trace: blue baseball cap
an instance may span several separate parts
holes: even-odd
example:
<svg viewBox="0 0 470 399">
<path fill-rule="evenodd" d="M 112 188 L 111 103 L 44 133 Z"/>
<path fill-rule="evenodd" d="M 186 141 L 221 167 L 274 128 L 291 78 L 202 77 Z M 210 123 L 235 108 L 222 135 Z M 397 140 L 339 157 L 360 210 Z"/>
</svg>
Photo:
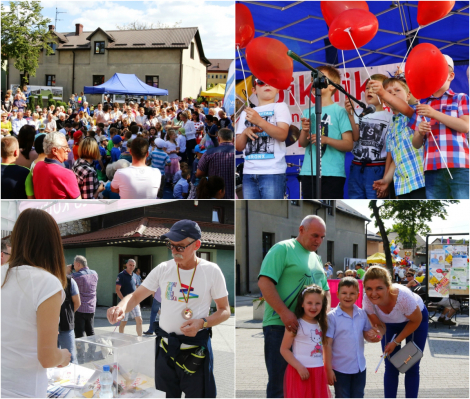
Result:
<svg viewBox="0 0 470 399">
<path fill-rule="evenodd" d="M 200 153 L 204 154 L 206 151 L 207 150 L 202 148 L 205 148 L 200 146 L 201 145 L 196 145 L 194 149 L 195 154 L 196 153 Z"/>
<path fill-rule="evenodd" d="M 122 140 L 121 136 L 117 135 L 115 135 L 112 140 L 112 142 L 115 144 L 117 144 L 121 143 Z"/>
<path fill-rule="evenodd" d="M 172 226 L 169 232 L 161 236 L 162 240 L 166 238 L 172 241 L 177 242 L 184 240 L 186 238 L 192 238 L 196 240 L 201 239 L 201 230 L 199 226 L 196 222 L 189 220 L 185 219 L 177 222 Z"/>
</svg>

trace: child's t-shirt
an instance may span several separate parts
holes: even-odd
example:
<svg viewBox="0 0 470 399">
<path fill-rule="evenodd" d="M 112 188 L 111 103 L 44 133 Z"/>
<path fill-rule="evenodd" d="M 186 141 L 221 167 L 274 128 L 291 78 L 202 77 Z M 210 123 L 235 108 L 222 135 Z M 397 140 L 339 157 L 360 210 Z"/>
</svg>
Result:
<svg viewBox="0 0 470 399">
<path fill-rule="evenodd" d="M 424 139 L 424 171 L 436 170 L 446 168 L 442 158 L 446 161 L 448 168 L 469 168 L 469 146 L 467 133 L 458 132 L 445 126 L 444 124 L 434 119 L 425 118 L 431 125 L 431 129 L 434 139 L 427 133 Z M 464 115 L 469 115 L 469 95 L 462 93 L 454 93 L 450 88 L 439 98 L 431 97 L 422 102 L 429 105 L 434 109 L 446 115 L 453 117 L 458 118 Z M 417 130 L 420 122 L 424 119 L 415 112 L 409 121 L 408 125 L 412 130 Z M 442 156 L 437 149 L 434 138 L 442 154 Z"/>
<path fill-rule="evenodd" d="M 184 153 L 186 150 L 186 142 L 187 140 L 185 136 L 181 134 L 179 134 L 176 141 L 180 149 L 179 151 L 180 153 Z"/>
<path fill-rule="evenodd" d="M 366 163 L 371 165 L 378 164 L 384 164 L 386 159 L 386 147 L 385 143 L 386 135 L 388 129 L 393 115 L 389 112 L 384 110 L 367 115 L 361 118 L 354 116 L 355 123 L 359 125 L 359 140 L 355 142 L 352 152 L 354 156 L 353 162 Z"/>
<path fill-rule="evenodd" d="M 366 367 L 366 361 L 364 355 L 364 343 L 363 332 L 372 328 L 366 313 L 364 310 L 355 305 L 353 311 L 353 318 L 344 312 L 339 305 L 328 313 L 328 328 L 326 336 L 333 339 L 332 348 L 332 368 L 336 371 L 346 374 L 354 374 L 364 371 Z"/>
<path fill-rule="evenodd" d="M 258 133 L 258 139 L 254 141 L 248 140 L 244 152 L 244 174 L 285 174 L 287 166 L 285 158 L 286 150 L 286 143 L 274 139 L 265 132 Z M 292 122 L 291 114 L 286 103 L 274 103 L 252 108 L 263 118 L 268 122 L 276 126 L 280 122 L 286 123 L 290 126 Z M 243 111 L 237 124 L 237 134 L 242 134 L 246 127 L 256 126 L 246 120 L 246 112 Z"/>
<path fill-rule="evenodd" d="M 324 367 L 323 358 L 322 332 L 319 324 L 316 323 L 312 324 L 302 319 L 298 319 L 299 325 L 292 347 L 292 351 L 295 358 L 306 368 Z"/>
<path fill-rule="evenodd" d="M 181 179 L 182 171 L 181 169 L 177 171 L 173 177 L 173 183 L 175 184 Z"/>
<path fill-rule="evenodd" d="M 170 159 L 168 155 L 164 151 L 159 149 L 155 147 L 151 154 L 151 167 L 159 169 L 162 175 L 166 174 L 165 173 L 165 168 L 166 164 L 170 162 Z"/>
<path fill-rule="evenodd" d="M 119 160 L 121 153 L 121 152 L 120 148 L 113 147 L 111 151 L 111 158 L 112 162 Z"/>
<path fill-rule="evenodd" d="M 173 195 L 175 199 L 184 199 L 183 194 L 187 194 L 189 190 L 189 185 L 185 178 L 181 178 L 176 184 L 174 187 L 173 191 Z"/>
<path fill-rule="evenodd" d="M 321 134 L 336 140 L 342 140 L 342 134 L 348 131 L 353 131 L 346 111 L 347 110 L 335 103 L 322 108 Z M 322 172 L 322 176 L 327 176 L 346 177 L 345 169 L 344 165 L 345 161 L 345 152 L 340 151 L 326 144 L 322 144 L 321 148 Z M 311 168 L 310 155 L 313 146 L 313 174 L 316 175 L 316 145 L 309 145 L 306 149 L 303 164 L 301 170 L 300 175 L 311 175 Z M 315 108 L 313 107 L 310 114 L 310 121 L 312 128 L 312 134 L 315 134 Z M 308 118 L 309 109 L 303 111 L 302 117 Z"/>
<path fill-rule="evenodd" d="M 109 156 L 111 155 L 111 151 L 114 147 L 114 142 L 113 144 L 112 140 L 111 138 L 108 142 L 107 149 L 107 155 Z"/>
<path fill-rule="evenodd" d="M 395 191 L 397 195 L 404 195 L 425 186 L 423 166 L 423 148 L 417 149 L 412 145 L 414 131 L 408 127 L 409 118 L 401 113 L 393 116 L 386 138 L 386 151 L 390 152 L 395 163 L 396 167 L 393 179 L 394 183 Z"/>
</svg>

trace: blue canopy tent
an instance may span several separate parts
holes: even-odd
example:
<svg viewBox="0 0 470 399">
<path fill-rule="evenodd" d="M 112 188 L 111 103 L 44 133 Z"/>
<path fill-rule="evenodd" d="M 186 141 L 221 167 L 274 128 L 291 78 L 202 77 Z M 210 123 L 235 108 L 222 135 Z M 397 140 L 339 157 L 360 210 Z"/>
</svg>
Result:
<svg viewBox="0 0 470 399">
<path fill-rule="evenodd" d="M 115 73 L 109 80 L 102 84 L 97 86 L 84 86 L 84 94 L 110 94 L 133 95 L 140 95 L 161 96 L 168 95 L 168 91 L 164 89 L 155 88 L 143 82 L 134 74 L 129 74 Z"/>
<path fill-rule="evenodd" d="M 313 67 L 328 64 L 342 69 L 343 63 L 341 52 L 332 46 L 328 39 L 328 27 L 322 15 L 319 1 L 265 1 L 250 2 L 240 1 L 249 8 L 253 18 L 255 29 L 255 37 L 268 37 L 278 39 Z M 419 26 L 417 20 L 418 1 L 368 1 L 369 11 L 377 17 L 379 24 L 379 29 L 375 37 L 359 50 L 366 66 L 377 66 L 396 63 L 400 64 Z M 469 1 L 456 1 L 452 11 L 443 19 L 420 28 L 412 47 L 422 43 L 432 43 L 444 53 L 452 57 L 454 61 L 456 76 L 451 86 L 455 92 L 469 93 L 467 70 L 469 63 Z M 290 198 L 299 198 L 299 190 L 296 176 L 297 172 L 293 167 L 287 169 Z M 362 63 L 355 50 L 343 51 L 347 67 L 361 67 Z M 236 49 L 236 80 L 243 79 L 242 69 Z M 251 73 L 244 57 L 245 49 L 240 49 L 245 75 L 250 77 Z M 303 160 L 303 156 L 289 156 L 287 162 L 299 165 Z M 294 60 L 294 72 L 307 71 L 304 66 Z"/>
</svg>

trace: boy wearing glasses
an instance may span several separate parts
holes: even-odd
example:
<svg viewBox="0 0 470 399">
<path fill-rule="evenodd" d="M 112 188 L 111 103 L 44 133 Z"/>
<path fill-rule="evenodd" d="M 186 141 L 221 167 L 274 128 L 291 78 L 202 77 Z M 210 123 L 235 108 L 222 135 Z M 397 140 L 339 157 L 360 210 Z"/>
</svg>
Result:
<svg viewBox="0 0 470 399">
<path fill-rule="evenodd" d="M 196 252 L 201 248 L 201 230 L 197 223 L 190 220 L 182 220 L 175 223 L 168 232 L 160 237 L 168 240 L 167 246 L 171 251 L 173 259 L 160 264 L 152 270 L 142 284 L 135 292 L 127 296 L 115 307 L 108 309 L 107 314 L 109 322 L 113 324 L 123 319 L 126 312 L 131 310 L 146 298 L 161 288 L 161 316 L 155 330 L 157 337 L 157 351 L 155 359 L 155 388 L 166 393 L 166 397 L 178 399 L 183 391 L 186 397 L 216 397 L 216 389 L 213 371 L 213 356 L 211 347 L 210 328 L 223 322 L 230 317 L 230 310 L 227 291 L 224 277 L 218 265 L 197 257 Z M 209 316 L 209 311 L 213 299 L 218 310 Z"/>
<path fill-rule="evenodd" d="M 244 151 L 243 190 L 244 199 L 283 199 L 286 185 L 286 170 L 287 166 L 285 158 L 286 152 L 286 146 L 285 142 L 292 119 L 286 102 L 275 103 L 275 99 L 279 90 L 252 76 L 252 92 L 258 97 L 258 106 L 253 108 L 247 107 L 241 114 L 237 126 L 236 151 Z"/>
</svg>

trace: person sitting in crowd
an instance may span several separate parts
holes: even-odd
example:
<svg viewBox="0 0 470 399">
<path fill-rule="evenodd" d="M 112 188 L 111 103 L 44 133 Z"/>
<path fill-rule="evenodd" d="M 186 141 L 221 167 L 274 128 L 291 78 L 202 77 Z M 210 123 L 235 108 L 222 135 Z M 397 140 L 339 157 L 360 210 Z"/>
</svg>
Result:
<svg viewBox="0 0 470 399">
<path fill-rule="evenodd" d="M 336 272 L 337 278 L 338 279 L 342 279 L 344 276 L 344 274 L 342 270 L 340 270 Z"/>
<path fill-rule="evenodd" d="M 77 180 L 82 199 L 94 198 L 98 198 L 99 193 L 104 190 L 104 183 L 99 184 L 97 177 L 97 173 L 94 167 L 94 160 L 100 160 L 100 154 L 98 145 L 95 139 L 90 137 L 87 137 L 80 143 L 78 151 L 79 158 L 75 163 L 72 168 Z"/>
<path fill-rule="evenodd" d="M 148 149 L 149 145 L 148 141 L 140 137 L 136 137 L 132 142 L 130 150 L 132 157 L 132 165 L 125 169 L 118 170 L 115 175 L 111 185 L 111 191 L 119 194 L 122 199 L 153 199 L 157 198 L 158 192 L 160 187 L 161 177 L 160 170 L 156 168 L 151 168 L 146 165 L 146 159 L 148 156 Z"/>
<path fill-rule="evenodd" d="M 36 133 L 34 127 L 29 125 L 24 125 L 20 130 L 18 134 L 18 142 L 20 150 L 20 153 L 18 157 L 15 162 L 18 165 L 30 168 L 31 164 L 38 156 L 37 152 L 33 148 L 34 141 Z"/>
<path fill-rule="evenodd" d="M 106 176 L 108 180 L 105 185 L 103 193 L 103 198 L 108 199 L 120 199 L 120 195 L 117 193 L 111 191 L 111 184 L 117 170 L 129 167 L 132 164 L 123 159 L 121 159 L 113 163 L 109 163 L 106 168 Z"/>
<path fill-rule="evenodd" d="M 197 199 L 223 199 L 225 195 L 225 184 L 224 179 L 218 176 L 212 176 L 210 177 L 205 177 L 201 178 L 197 187 Z"/>
<path fill-rule="evenodd" d="M 7 112 L 3 112 L 1 116 L 1 132 L 2 136 L 8 136 L 10 135 L 12 130 L 12 126 L 11 121 L 7 119 L 8 115 L 8 113 Z"/>
<path fill-rule="evenodd" d="M 43 143 L 46 136 L 46 133 L 41 133 L 36 136 L 36 138 L 34 142 L 34 146 L 38 156 L 31 164 L 30 171 L 26 180 L 25 187 L 26 185 L 26 192 L 28 199 L 35 199 L 34 193 L 33 176 L 33 171 L 35 166 L 38 162 L 42 162 L 46 158 L 46 154 L 44 152 Z"/>
<path fill-rule="evenodd" d="M 15 108 L 14 108 L 10 119 L 12 124 L 12 130 L 14 135 L 16 136 L 18 135 L 20 130 L 23 126 L 27 125 L 27 121 L 23 117 L 23 112 L 15 110 Z"/>
<path fill-rule="evenodd" d="M 35 197 L 38 199 L 81 199 L 80 190 L 74 173 L 63 166 L 63 162 L 67 160 L 70 150 L 65 137 L 62 133 L 57 132 L 53 132 L 46 135 L 43 143 L 44 151 L 46 157 L 43 162 L 39 162 L 34 169 L 33 180 Z"/>
<path fill-rule="evenodd" d="M 1 155 L 2 159 L 1 172 L 1 191 L 2 199 L 27 199 L 25 184 L 27 177 L 29 173 L 29 169 L 23 166 L 17 165 L 15 163 L 20 153 L 18 141 L 15 137 L 8 136 L 1 139 Z"/>
</svg>

